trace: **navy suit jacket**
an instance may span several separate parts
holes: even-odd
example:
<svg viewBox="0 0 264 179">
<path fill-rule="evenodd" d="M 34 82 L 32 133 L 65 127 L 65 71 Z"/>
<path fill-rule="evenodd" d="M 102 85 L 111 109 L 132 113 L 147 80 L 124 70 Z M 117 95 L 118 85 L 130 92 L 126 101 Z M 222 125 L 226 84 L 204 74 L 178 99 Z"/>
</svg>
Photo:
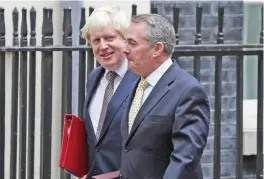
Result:
<svg viewBox="0 0 264 179">
<path fill-rule="evenodd" d="M 122 120 L 121 129 L 123 140 L 123 148 L 121 160 L 121 172 L 122 178 L 129 179 L 203 179 L 200 161 L 207 139 L 209 128 L 209 124 L 210 112 L 208 99 L 204 91 L 197 80 L 193 76 L 182 70 L 175 61 L 157 83 L 141 107 L 136 117 L 130 133 L 128 135 L 128 117 L 129 111 L 139 80 L 135 84 L 128 101 L 128 105 L 124 113 L 124 119 Z"/>
<path fill-rule="evenodd" d="M 91 176 L 105 173 L 121 169 L 120 168 L 121 154 L 122 147 L 121 146 L 122 141 L 121 138 L 120 126 L 122 117 L 127 101 L 129 94 L 131 91 L 133 83 L 139 76 L 129 71 L 127 71 L 120 83 L 108 105 L 105 119 L 101 133 L 99 139 L 97 141 L 91 120 L 88 108 L 92 97 L 96 90 L 99 83 L 101 79 L 104 74 L 104 68 L 100 66 L 95 69 L 89 74 L 87 83 L 86 96 L 84 107 L 84 117 L 86 130 L 88 138 L 87 138 L 89 154 L 89 170 L 87 178 L 91 179 Z"/>
</svg>

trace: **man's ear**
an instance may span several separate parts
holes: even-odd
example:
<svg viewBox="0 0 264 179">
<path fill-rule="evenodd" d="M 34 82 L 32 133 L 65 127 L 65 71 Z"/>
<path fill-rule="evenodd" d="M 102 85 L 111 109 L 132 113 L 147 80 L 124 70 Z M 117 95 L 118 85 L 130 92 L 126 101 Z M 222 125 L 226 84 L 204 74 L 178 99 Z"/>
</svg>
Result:
<svg viewBox="0 0 264 179">
<path fill-rule="evenodd" d="M 89 45 L 91 45 L 91 43 L 90 39 L 86 39 Z"/>
<path fill-rule="evenodd" d="M 158 42 L 153 46 L 154 48 L 154 52 L 153 57 L 157 57 L 158 56 L 163 52 L 164 48 L 164 46 L 162 42 Z"/>
</svg>

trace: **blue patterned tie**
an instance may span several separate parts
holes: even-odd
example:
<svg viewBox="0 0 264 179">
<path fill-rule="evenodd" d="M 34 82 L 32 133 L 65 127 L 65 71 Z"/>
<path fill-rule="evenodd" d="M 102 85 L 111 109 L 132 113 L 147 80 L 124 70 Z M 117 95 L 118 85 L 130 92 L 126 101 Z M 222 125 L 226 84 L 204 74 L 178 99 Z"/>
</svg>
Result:
<svg viewBox="0 0 264 179">
<path fill-rule="evenodd" d="M 98 140 L 103 126 L 107 109 L 108 104 L 112 97 L 114 92 L 114 80 L 117 74 L 113 71 L 109 71 L 106 76 L 107 81 L 108 79 L 108 84 L 106 88 L 104 96 L 103 103 L 100 115 L 98 126 L 96 134 L 97 141 Z"/>
</svg>

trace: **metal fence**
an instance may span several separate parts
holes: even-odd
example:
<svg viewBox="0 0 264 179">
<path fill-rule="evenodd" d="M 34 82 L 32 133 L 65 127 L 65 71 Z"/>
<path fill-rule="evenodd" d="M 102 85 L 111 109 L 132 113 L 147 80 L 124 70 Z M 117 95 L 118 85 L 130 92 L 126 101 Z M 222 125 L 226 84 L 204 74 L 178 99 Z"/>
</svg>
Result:
<svg viewBox="0 0 264 179">
<path fill-rule="evenodd" d="M 78 46 L 72 46 L 72 34 L 71 9 L 68 8 L 64 9 L 63 30 L 63 46 L 53 46 L 53 9 L 43 8 L 42 41 L 42 46 L 36 46 L 36 12 L 33 7 L 30 11 L 30 38 L 28 42 L 27 15 L 27 9 L 22 9 L 21 29 L 19 40 L 18 27 L 18 10 L 15 8 L 12 14 L 13 18 L 13 44 L 10 48 L 6 46 L 5 30 L 5 13 L 3 8 L 0 8 L 0 178 L 4 178 L 4 159 L 10 161 L 10 179 L 15 179 L 17 174 L 20 179 L 26 178 L 30 179 L 34 179 L 34 155 L 35 125 L 35 101 L 36 79 L 36 52 L 41 52 L 41 124 L 40 171 L 40 179 L 51 179 L 51 151 L 52 103 L 53 60 L 53 52 L 57 51 L 61 51 L 63 55 L 62 72 L 62 101 L 61 105 L 62 111 L 61 115 L 72 112 L 72 52 L 77 51 L 79 55 L 78 92 L 78 102 L 79 106 L 83 105 L 85 97 L 85 82 L 87 74 L 96 66 L 91 47 L 87 45 L 84 39 L 80 38 Z M 237 112 L 236 123 L 237 127 L 236 134 L 236 178 L 239 179 L 243 178 L 243 105 L 243 57 L 246 55 L 258 56 L 258 87 L 257 130 L 257 160 L 256 179 L 263 178 L 263 87 L 263 42 L 264 38 L 263 23 L 263 6 L 262 9 L 262 17 L 260 33 L 260 40 L 259 44 L 250 45 L 234 44 L 224 44 L 223 22 L 224 16 L 224 8 L 219 4 L 218 11 L 218 36 L 216 40 L 216 44 L 207 45 L 201 44 L 202 7 L 198 5 L 196 11 L 196 32 L 194 45 L 179 45 L 179 38 L 178 29 L 180 10 L 177 6 L 173 7 L 173 23 L 176 34 L 176 47 L 172 57 L 193 56 L 194 75 L 199 81 L 200 77 L 200 58 L 203 56 L 215 56 L 215 103 L 214 142 L 214 179 L 220 179 L 221 124 L 222 60 L 222 56 L 236 56 L 237 62 Z M 5 66 L 7 53 L 12 56 L 11 102 L 11 138 L 7 139 L 5 135 L 5 99 L 6 93 L 5 78 L 6 70 Z M 10 140 L 11 144 L 11 156 L 5 156 L 5 140 Z M 81 11 L 80 30 L 85 22 L 85 15 L 86 9 L 82 7 Z M 132 5 L 132 15 L 137 14 L 137 5 Z M 83 107 L 78 107 L 78 115 L 82 117 L 83 111 Z M 151 9 L 151 13 L 158 13 L 154 5 Z M 70 176 L 62 173 L 62 178 L 68 178 Z M 93 11 L 93 7 L 89 7 L 89 15 Z M 19 140 L 20 147 L 18 151 L 17 141 Z M 17 159 L 17 155 L 21 156 Z"/>
</svg>

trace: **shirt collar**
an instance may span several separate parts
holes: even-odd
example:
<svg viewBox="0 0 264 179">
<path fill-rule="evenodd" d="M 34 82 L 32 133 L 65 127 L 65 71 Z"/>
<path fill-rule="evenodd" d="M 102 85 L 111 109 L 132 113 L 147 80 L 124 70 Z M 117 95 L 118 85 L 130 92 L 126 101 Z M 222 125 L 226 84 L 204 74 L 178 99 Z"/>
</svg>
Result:
<svg viewBox="0 0 264 179">
<path fill-rule="evenodd" d="M 165 60 L 159 67 L 146 77 L 146 81 L 153 87 L 156 85 L 159 80 L 167 70 L 172 64 L 172 61 L 170 57 L 169 59 Z"/>
<path fill-rule="evenodd" d="M 118 75 L 119 77 L 123 78 L 127 70 L 128 66 L 127 58 L 125 58 L 121 63 L 119 67 L 116 69 L 112 71 L 115 71 Z M 106 75 L 110 70 L 105 69 L 104 78 L 106 78 Z"/>
</svg>

